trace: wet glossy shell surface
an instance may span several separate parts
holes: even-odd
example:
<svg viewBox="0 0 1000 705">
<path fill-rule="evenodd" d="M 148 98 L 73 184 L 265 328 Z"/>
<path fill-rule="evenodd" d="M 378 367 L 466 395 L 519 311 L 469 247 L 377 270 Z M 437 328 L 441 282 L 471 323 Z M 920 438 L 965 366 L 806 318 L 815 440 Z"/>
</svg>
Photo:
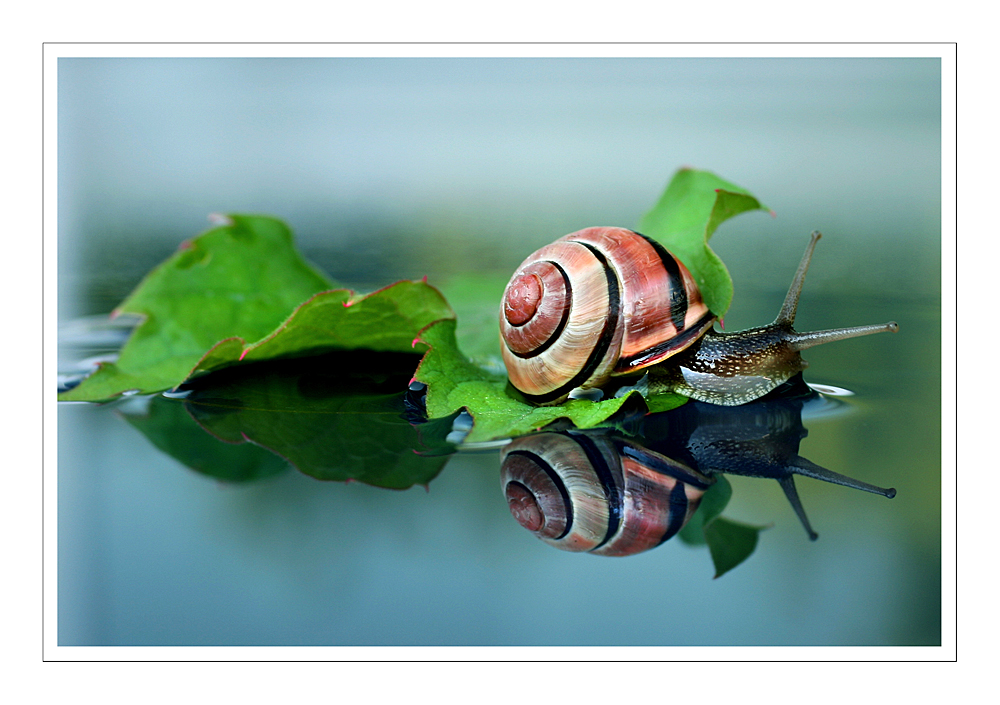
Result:
<svg viewBox="0 0 1000 705">
<path fill-rule="evenodd" d="M 501 350 L 512 384 L 539 404 L 563 398 L 572 388 L 599 386 L 612 375 L 629 374 L 659 362 L 691 345 L 714 322 L 688 269 L 659 244 L 632 231 L 613 227 L 594 227 L 572 233 L 535 252 L 519 266 L 505 292 L 500 314 Z"/>
</svg>

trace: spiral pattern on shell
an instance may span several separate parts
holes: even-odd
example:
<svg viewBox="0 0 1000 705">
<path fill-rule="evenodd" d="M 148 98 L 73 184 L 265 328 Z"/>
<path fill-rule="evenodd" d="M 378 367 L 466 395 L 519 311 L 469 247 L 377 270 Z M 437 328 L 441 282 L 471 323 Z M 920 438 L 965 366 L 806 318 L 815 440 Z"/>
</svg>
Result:
<svg viewBox="0 0 1000 705">
<path fill-rule="evenodd" d="M 565 236 L 529 256 L 514 274 L 505 291 L 500 314 L 501 350 L 511 384 L 536 403 L 558 403 L 575 387 L 598 387 L 613 375 L 628 374 L 660 362 L 693 344 L 715 322 L 687 268 L 661 245 L 631 230 L 613 227 L 590 227 Z"/>
<path fill-rule="evenodd" d="M 618 438 L 569 431 L 537 434 L 516 439 L 502 450 L 501 482 L 511 513 L 520 524 L 545 542 L 562 550 L 612 556 L 632 555 L 658 546 L 676 534 L 692 516 L 711 480 L 682 464 Z"/>
</svg>

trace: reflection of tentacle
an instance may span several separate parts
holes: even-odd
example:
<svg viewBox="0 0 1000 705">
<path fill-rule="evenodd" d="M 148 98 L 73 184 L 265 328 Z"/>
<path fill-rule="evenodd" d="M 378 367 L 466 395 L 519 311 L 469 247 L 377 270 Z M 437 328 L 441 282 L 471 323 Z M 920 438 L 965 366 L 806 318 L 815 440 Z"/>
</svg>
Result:
<svg viewBox="0 0 1000 705">
<path fill-rule="evenodd" d="M 771 398 L 740 407 L 728 408 L 696 403 L 686 405 L 674 411 L 648 417 L 645 421 L 645 442 L 658 452 L 682 459 L 703 472 L 716 472 L 778 480 L 811 540 L 817 538 L 806 516 L 792 479 L 795 474 L 892 498 L 897 491 L 869 484 L 826 469 L 798 455 L 800 441 L 808 435 L 802 424 L 803 408 L 809 401 L 796 394 L 791 398 Z"/>
<path fill-rule="evenodd" d="M 876 494 L 889 498 L 895 497 L 897 491 L 893 488 L 883 488 L 851 478 L 829 470 L 813 463 L 805 458 L 797 457 L 795 463 L 788 468 L 793 473 Z"/>
<path fill-rule="evenodd" d="M 893 498 L 897 491 L 893 488 L 882 488 L 833 472 L 799 456 L 795 456 L 785 468 L 786 474 L 777 478 L 788 499 L 803 525 L 811 540 L 815 541 L 818 537 L 809 523 L 794 484 L 794 475 L 799 475 L 877 494 L 889 498 Z"/>
<path fill-rule="evenodd" d="M 814 541 L 818 538 L 818 534 L 812 529 L 798 495 L 794 482 L 794 475 L 788 475 L 777 479 L 786 496 L 800 520 L 810 539 Z"/>
</svg>

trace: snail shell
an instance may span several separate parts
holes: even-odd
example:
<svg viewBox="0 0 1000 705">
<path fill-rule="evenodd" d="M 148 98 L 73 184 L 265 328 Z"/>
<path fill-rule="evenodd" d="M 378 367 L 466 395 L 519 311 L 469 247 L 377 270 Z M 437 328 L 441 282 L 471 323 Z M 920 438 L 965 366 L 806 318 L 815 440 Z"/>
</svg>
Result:
<svg viewBox="0 0 1000 705">
<path fill-rule="evenodd" d="M 712 326 L 715 319 L 705 304 L 689 270 L 660 244 L 630 230 L 616 227 L 590 227 L 565 236 L 529 256 L 516 271 L 504 293 L 500 318 L 502 355 L 512 384 L 536 403 L 559 403 L 574 387 L 600 387 L 611 375 L 623 375 L 649 367 L 687 348 Z"/>
<path fill-rule="evenodd" d="M 520 524 L 548 544 L 563 550 L 611 556 L 631 555 L 656 547 L 676 534 L 692 516 L 712 480 L 682 464 L 618 438 L 605 435 L 568 431 L 541 433 L 516 439 L 502 450 L 501 480 L 511 513 Z"/>
</svg>

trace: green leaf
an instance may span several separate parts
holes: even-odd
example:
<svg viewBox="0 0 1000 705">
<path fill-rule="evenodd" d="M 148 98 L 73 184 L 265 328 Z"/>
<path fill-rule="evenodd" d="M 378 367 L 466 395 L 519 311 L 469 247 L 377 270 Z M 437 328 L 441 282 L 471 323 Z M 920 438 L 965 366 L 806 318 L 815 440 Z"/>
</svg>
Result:
<svg viewBox="0 0 1000 705">
<path fill-rule="evenodd" d="M 708 545 L 715 570 L 715 579 L 736 567 L 748 558 L 756 548 L 759 532 L 765 528 L 733 521 L 720 516 L 732 497 L 732 486 L 723 475 L 717 473 L 715 483 L 705 492 L 698 509 L 678 535 L 684 542 L 693 545 Z"/>
<path fill-rule="evenodd" d="M 192 375 L 235 363 L 289 355 L 300 355 L 328 348 L 364 348 L 380 351 L 411 351 L 419 331 L 434 320 L 455 315 L 439 292 L 423 282 L 402 282 L 360 298 L 347 290 L 329 290 L 333 283 L 310 267 L 297 252 L 286 224 L 269 217 L 232 215 L 231 224 L 213 229 L 182 245 L 179 251 L 149 274 L 115 312 L 139 314 L 143 318 L 114 363 L 103 363 L 76 387 L 59 395 L 60 400 L 105 401 L 125 393 L 152 393 L 176 387 Z"/>
<path fill-rule="evenodd" d="M 423 352 L 427 348 L 417 342 L 420 330 L 436 320 L 454 317 L 451 309 L 438 291 L 423 282 L 401 281 L 365 296 L 353 297 L 350 291 L 338 290 L 319 293 L 301 305 L 271 334 L 257 342 L 249 343 L 240 338 L 232 338 L 222 341 L 207 353 L 191 373 L 195 374 L 239 362 L 251 362 L 330 349 L 354 350 L 362 349 L 380 352 Z"/>
<path fill-rule="evenodd" d="M 721 317 L 728 309 L 733 297 L 732 280 L 724 264 L 708 245 L 708 241 L 722 222 L 738 214 L 753 210 L 770 210 L 744 189 L 720 178 L 711 172 L 681 168 L 674 176 L 656 206 L 643 217 L 639 225 L 640 232 L 659 241 L 684 263 L 692 273 L 710 310 Z"/>
<path fill-rule="evenodd" d="M 421 341 L 430 346 L 414 377 L 427 385 L 427 413 L 430 418 L 445 416 L 463 408 L 473 417 L 474 426 L 465 442 L 474 443 L 527 434 L 559 421 L 569 422 L 578 428 L 589 428 L 607 424 L 618 413 L 644 413 L 649 409 L 636 391 L 624 397 L 597 401 L 572 399 L 558 406 L 539 407 L 520 400 L 518 393 L 510 388 L 505 375 L 489 372 L 475 365 L 462 354 L 455 341 L 455 321 L 443 320 L 431 326 L 421 334 Z M 656 401 L 659 407 L 672 408 L 684 402 L 684 398 L 674 395 L 664 395 Z"/>
<path fill-rule="evenodd" d="M 175 254 L 148 274 L 133 293 L 111 314 L 134 313 L 143 317 L 115 363 L 104 363 L 78 386 L 60 395 L 59 400 L 105 401 L 132 389 L 144 393 L 169 389 L 183 381 L 206 352 L 220 340 L 236 336 L 254 341 L 270 333 L 294 308 L 315 293 L 332 287 L 332 282 L 309 266 L 293 248 L 291 232 L 283 222 L 267 217 L 230 215 L 231 224 L 216 228 L 182 244 Z"/>
</svg>

